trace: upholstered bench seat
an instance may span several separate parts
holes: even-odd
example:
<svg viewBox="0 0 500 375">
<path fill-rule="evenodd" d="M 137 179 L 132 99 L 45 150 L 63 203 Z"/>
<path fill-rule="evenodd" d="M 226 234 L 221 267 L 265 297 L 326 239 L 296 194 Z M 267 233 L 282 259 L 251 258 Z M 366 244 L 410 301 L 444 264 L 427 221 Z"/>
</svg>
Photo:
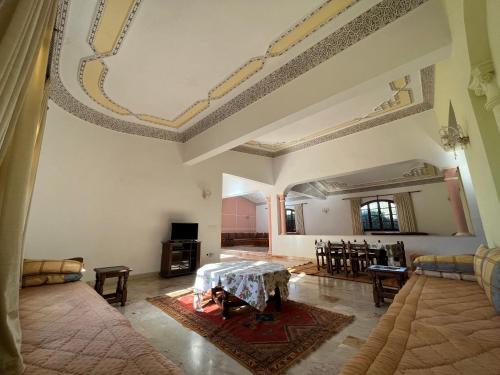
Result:
<svg viewBox="0 0 500 375">
<path fill-rule="evenodd" d="M 482 288 L 474 281 L 465 281 L 425 276 L 414 275 L 398 294 L 385 315 L 381 319 L 360 351 L 342 370 L 341 375 L 407 375 L 442 374 L 495 375 L 500 374 L 500 316 L 495 311 Z"/>
<path fill-rule="evenodd" d="M 29 375 L 83 374 L 104 375 L 147 374 L 182 374 L 181 370 L 157 351 L 137 332 L 133 329 L 129 321 L 85 283 L 78 281 L 69 283 L 25 288 L 20 291 L 20 314 L 22 333 L 22 353 L 26 369 L 24 374 Z"/>
</svg>

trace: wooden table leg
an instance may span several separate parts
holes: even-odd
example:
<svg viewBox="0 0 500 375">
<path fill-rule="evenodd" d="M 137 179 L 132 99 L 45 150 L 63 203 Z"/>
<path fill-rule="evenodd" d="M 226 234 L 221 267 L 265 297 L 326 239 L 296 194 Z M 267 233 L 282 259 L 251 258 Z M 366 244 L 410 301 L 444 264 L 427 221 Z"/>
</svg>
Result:
<svg viewBox="0 0 500 375">
<path fill-rule="evenodd" d="M 123 306 L 126 304 L 127 296 L 127 283 L 129 275 L 129 273 L 125 273 L 123 277 L 122 291 L 121 300 L 121 306 Z"/>
<path fill-rule="evenodd" d="M 96 279 L 96 291 L 101 295 L 103 295 L 103 290 L 106 277 L 104 275 L 100 275 L 99 279 L 98 277 L 98 283 Z"/>
<path fill-rule="evenodd" d="M 224 320 L 228 319 L 229 317 L 229 305 L 228 301 L 229 297 L 229 293 L 224 290 L 223 292 L 222 307 L 222 316 Z"/>
<path fill-rule="evenodd" d="M 281 310 L 281 295 L 279 287 L 276 287 L 275 289 L 275 293 L 274 297 L 275 299 L 275 303 L 276 311 L 280 312 Z"/>
</svg>

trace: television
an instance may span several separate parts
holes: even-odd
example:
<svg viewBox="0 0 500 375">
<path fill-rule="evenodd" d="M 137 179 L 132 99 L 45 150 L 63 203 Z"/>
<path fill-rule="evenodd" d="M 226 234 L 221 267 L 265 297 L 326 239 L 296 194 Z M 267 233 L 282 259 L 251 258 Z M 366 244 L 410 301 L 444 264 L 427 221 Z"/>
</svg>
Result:
<svg viewBox="0 0 500 375">
<path fill-rule="evenodd" d="M 171 241 L 180 240 L 191 240 L 193 241 L 198 239 L 198 223 L 172 223 L 171 232 Z"/>
</svg>

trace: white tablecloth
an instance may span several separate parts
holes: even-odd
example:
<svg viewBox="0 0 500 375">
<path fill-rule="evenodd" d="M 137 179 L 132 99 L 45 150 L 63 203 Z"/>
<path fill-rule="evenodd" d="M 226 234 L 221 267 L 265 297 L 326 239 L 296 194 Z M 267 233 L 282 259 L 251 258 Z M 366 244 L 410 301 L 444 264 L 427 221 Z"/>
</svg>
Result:
<svg viewBox="0 0 500 375">
<path fill-rule="evenodd" d="M 274 263 L 261 261 L 239 261 L 241 262 L 223 263 L 216 263 L 208 264 L 198 269 L 195 284 L 193 288 L 195 293 L 194 306 L 198 311 L 202 311 L 201 303 L 202 299 L 202 294 L 214 287 L 219 286 L 231 294 L 243 300 L 252 306 L 261 311 L 265 309 L 267 300 L 274 292 L 275 288 L 279 288 L 282 300 L 286 300 L 288 296 L 288 282 L 291 276 L 286 267 L 278 263 Z"/>
</svg>

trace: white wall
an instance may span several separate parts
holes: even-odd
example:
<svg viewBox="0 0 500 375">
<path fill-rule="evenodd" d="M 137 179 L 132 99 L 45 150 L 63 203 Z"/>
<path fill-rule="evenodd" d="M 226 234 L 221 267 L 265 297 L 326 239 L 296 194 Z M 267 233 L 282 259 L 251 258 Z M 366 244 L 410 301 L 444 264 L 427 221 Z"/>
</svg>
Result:
<svg viewBox="0 0 500 375">
<path fill-rule="evenodd" d="M 119 133 L 89 124 L 65 112 L 54 104 L 50 103 L 41 156 L 26 235 L 25 258 L 61 258 L 84 256 L 86 265 L 86 280 L 94 277 L 93 268 L 98 266 L 125 265 L 132 266 L 135 274 L 160 271 L 161 241 L 169 238 L 169 226 L 172 221 L 199 222 L 199 237 L 202 242 L 202 262 L 217 261 L 220 248 L 222 179 L 223 171 L 269 184 L 274 181 L 270 159 L 236 152 L 225 153 L 193 167 L 183 166 L 179 150 L 179 145 L 171 142 Z M 212 194 L 207 200 L 202 198 L 202 189 L 209 189 Z M 210 258 L 206 253 L 214 253 Z"/>
<path fill-rule="evenodd" d="M 436 183 L 416 186 L 377 190 L 354 194 L 329 196 L 326 200 L 312 199 L 303 201 L 304 218 L 306 234 L 313 235 L 352 235 L 350 203 L 346 198 L 364 196 L 384 195 L 382 199 L 393 199 L 392 194 L 407 191 L 421 191 L 411 194 L 413 202 L 418 231 L 431 234 L 448 236 L 457 231 L 448 197 L 448 192 L 445 182 Z M 362 203 L 366 202 L 375 198 L 363 198 Z M 328 213 L 322 212 L 325 208 L 329 209 Z"/>
<path fill-rule="evenodd" d="M 257 205 L 256 208 L 256 231 L 260 233 L 268 233 L 269 229 L 268 228 L 268 217 L 267 204 L 262 204 L 264 205 Z"/>
</svg>

